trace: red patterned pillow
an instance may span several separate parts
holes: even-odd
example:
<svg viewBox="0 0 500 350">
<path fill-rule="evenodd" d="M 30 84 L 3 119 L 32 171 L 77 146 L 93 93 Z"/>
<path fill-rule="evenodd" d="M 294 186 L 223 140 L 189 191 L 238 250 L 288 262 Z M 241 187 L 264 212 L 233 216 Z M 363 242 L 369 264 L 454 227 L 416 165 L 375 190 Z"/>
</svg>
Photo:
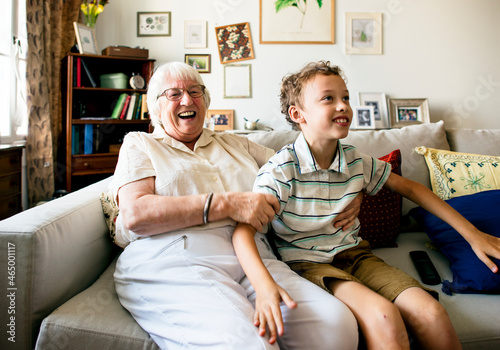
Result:
<svg viewBox="0 0 500 350">
<path fill-rule="evenodd" d="M 402 199 L 400 195 L 383 187 L 375 196 L 365 196 L 362 203 L 359 218 L 361 225 L 359 236 L 368 241 L 372 248 L 389 247 L 398 247 L 395 241 L 399 234 L 401 215 Z M 378 158 L 391 164 L 392 172 L 401 175 L 401 155 L 399 150 L 395 150 L 389 154 Z"/>
</svg>

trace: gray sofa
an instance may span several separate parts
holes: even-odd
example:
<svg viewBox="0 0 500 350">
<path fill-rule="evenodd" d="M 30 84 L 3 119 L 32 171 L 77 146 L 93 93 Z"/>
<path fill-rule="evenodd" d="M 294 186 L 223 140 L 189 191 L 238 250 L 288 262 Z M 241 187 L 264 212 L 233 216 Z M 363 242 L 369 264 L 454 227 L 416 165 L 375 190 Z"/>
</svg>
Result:
<svg viewBox="0 0 500 350">
<path fill-rule="evenodd" d="M 115 293 L 113 280 L 114 262 L 120 251 L 110 240 L 99 197 L 101 193 L 107 191 L 108 179 L 26 211 L 0 222 L 0 281 L 2 295 L 0 299 L 1 349 L 128 349 L 157 349 L 156 345 L 121 306 Z M 455 151 L 500 156 L 500 130 L 472 130 L 446 129 L 442 122 L 381 131 L 352 131 L 345 142 L 353 144 L 366 153 L 378 157 L 397 149 L 401 149 L 403 175 L 430 187 L 428 171 L 423 158 L 412 151 L 415 146 L 423 146 Z M 429 286 L 440 293 L 440 301 L 448 311 L 465 349 L 500 349 L 500 328 L 498 324 L 500 312 L 500 295 L 461 294 L 445 295 L 439 286 Z M 427 250 L 442 278 L 451 280 L 452 276 L 447 259 L 438 251 L 429 249 L 427 235 L 413 225 L 398 236 L 398 248 L 375 248 L 375 254 L 419 279 L 408 253 L 412 250 Z M 276 149 L 294 140 L 297 135 L 294 131 L 276 131 L 250 134 L 248 138 Z M 406 201 L 401 212 L 404 216 L 413 205 Z"/>
</svg>

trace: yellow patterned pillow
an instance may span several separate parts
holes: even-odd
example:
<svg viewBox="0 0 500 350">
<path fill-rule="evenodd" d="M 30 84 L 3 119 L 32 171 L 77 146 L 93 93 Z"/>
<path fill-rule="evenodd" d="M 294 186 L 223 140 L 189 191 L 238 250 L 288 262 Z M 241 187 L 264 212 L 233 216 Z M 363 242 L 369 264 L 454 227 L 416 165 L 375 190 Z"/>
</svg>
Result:
<svg viewBox="0 0 500 350">
<path fill-rule="evenodd" d="M 103 192 L 100 197 L 101 204 L 106 223 L 109 229 L 110 236 L 116 244 L 116 227 L 115 223 L 117 218 L 119 214 L 119 208 L 115 202 L 111 191 L 105 193 Z"/>
<path fill-rule="evenodd" d="M 444 200 L 461 196 L 489 190 L 500 189 L 500 157 L 462 153 L 423 147 L 414 148 L 416 152 L 424 156 L 429 169 L 432 188 L 433 192 Z"/>
</svg>

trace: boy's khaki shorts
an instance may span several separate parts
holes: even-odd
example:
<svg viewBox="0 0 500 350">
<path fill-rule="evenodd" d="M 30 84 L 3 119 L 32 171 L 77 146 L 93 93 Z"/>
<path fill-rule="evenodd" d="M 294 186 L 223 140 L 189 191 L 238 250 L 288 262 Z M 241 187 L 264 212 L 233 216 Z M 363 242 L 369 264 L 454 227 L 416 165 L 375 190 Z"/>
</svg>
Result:
<svg viewBox="0 0 500 350">
<path fill-rule="evenodd" d="M 333 263 L 319 263 L 305 262 L 289 263 L 291 268 L 300 275 L 323 288 L 331 292 L 327 287 L 327 283 L 329 279 L 338 279 L 358 282 L 366 286 L 392 302 L 403 291 L 411 287 L 419 287 L 429 292 L 433 297 L 438 298 L 438 292 L 425 288 L 415 279 L 399 269 L 387 264 L 381 259 L 373 254 L 367 241 L 362 240 L 358 246 L 339 253 L 334 258 Z"/>
</svg>

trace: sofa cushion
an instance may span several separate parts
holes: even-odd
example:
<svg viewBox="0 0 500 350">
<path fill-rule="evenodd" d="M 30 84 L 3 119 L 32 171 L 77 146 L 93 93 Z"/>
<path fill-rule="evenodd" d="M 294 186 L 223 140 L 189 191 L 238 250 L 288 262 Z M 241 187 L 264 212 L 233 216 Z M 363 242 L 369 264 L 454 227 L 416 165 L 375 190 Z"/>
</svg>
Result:
<svg viewBox="0 0 500 350">
<path fill-rule="evenodd" d="M 397 245 L 395 241 L 399 234 L 401 218 L 401 208 L 402 198 L 398 193 L 392 192 L 386 188 L 382 188 L 375 196 L 365 196 L 363 200 L 358 218 L 361 224 L 359 236 L 368 241 L 372 248 L 385 247 L 396 247 Z M 391 163 L 392 172 L 401 175 L 401 155 L 399 150 L 395 150 L 389 154 L 378 159 Z"/>
<path fill-rule="evenodd" d="M 139 326 L 128 312 L 121 305 L 116 294 L 113 275 L 116 263 L 116 259 L 94 284 L 62 305 L 43 320 L 37 344 L 37 349 L 52 349 L 56 343 L 58 348 L 78 350 L 97 349 L 155 350 L 160 349 L 147 333 Z"/>
<path fill-rule="evenodd" d="M 423 227 L 433 242 L 438 246 L 441 251 L 450 261 L 450 267 L 453 274 L 453 282 L 443 281 L 443 291 L 450 293 L 500 293 L 500 274 L 494 274 L 487 267 L 475 254 L 466 240 L 449 225 L 420 207 L 413 209 L 410 213 Z M 498 223 L 498 209 L 500 205 L 500 190 L 492 190 L 450 199 L 446 201 L 480 230 L 500 238 L 500 227 Z M 500 268 L 500 259 L 492 259 Z"/>
<path fill-rule="evenodd" d="M 404 127 L 399 129 L 379 130 L 371 130 L 351 131 L 343 143 L 354 145 L 363 153 L 376 157 L 380 157 L 396 149 L 400 149 L 402 161 L 401 170 L 404 177 L 423 184 L 431 189 L 429 174 L 423 158 L 414 152 L 415 147 L 423 145 L 429 147 L 449 150 L 444 123 L 441 121 L 436 123 L 428 123 Z M 403 202 L 402 214 L 406 214 L 409 210 L 417 205 L 404 197 Z"/>
<path fill-rule="evenodd" d="M 110 236 L 116 244 L 116 221 L 119 214 L 119 209 L 117 205 L 114 200 L 114 197 L 111 190 L 107 192 L 102 192 L 100 198 L 102 208 L 105 220 L 108 227 Z"/>
<path fill-rule="evenodd" d="M 500 189 L 500 157 L 487 156 L 481 155 L 448 151 L 424 147 L 418 147 L 414 150 L 419 154 L 423 155 L 427 164 L 430 174 L 432 190 L 441 198 L 445 200 L 455 197 L 493 189 Z"/>
<path fill-rule="evenodd" d="M 439 293 L 439 301 L 444 307 L 449 315 L 464 350 L 499 350 L 500 332 L 498 325 L 498 316 L 500 312 L 499 295 L 483 294 L 459 294 L 447 295 L 441 289 L 441 285 L 432 286 L 424 284 L 426 288 L 433 289 Z M 373 249 L 373 253 L 389 264 L 399 268 L 420 281 L 418 273 L 409 256 L 409 252 L 415 250 L 423 250 L 428 253 L 438 272 L 443 279 L 449 279 L 453 277 L 449 267 L 449 260 L 439 251 L 434 248 L 425 232 L 409 232 L 401 233 L 397 239 L 398 248 L 385 248 Z"/>
<path fill-rule="evenodd" d="M 488 130 L 458 129 L 451 128 L 446 130 L 447 137 L 451 151 L 464 152 L 476 154 L 481 154 L 493 156 L 500 156 L 500 129 Z"/>
</svg>

